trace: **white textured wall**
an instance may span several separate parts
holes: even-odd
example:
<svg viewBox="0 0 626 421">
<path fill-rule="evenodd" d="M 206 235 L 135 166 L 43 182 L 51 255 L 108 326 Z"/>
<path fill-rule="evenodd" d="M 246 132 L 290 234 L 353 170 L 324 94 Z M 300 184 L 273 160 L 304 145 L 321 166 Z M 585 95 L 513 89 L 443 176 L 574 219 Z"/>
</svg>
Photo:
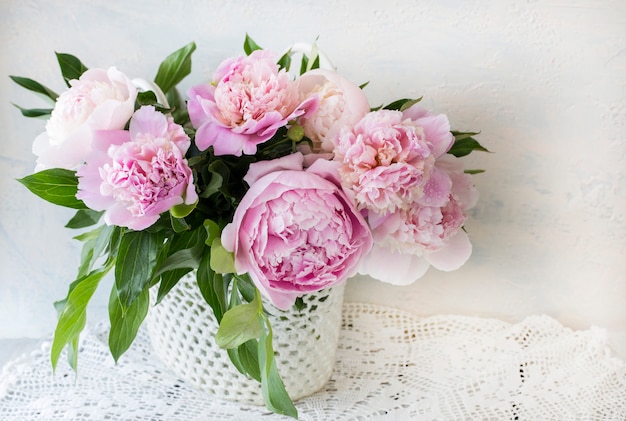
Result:
<svg viewBox="0 0 626 421">
<path fill-rule="evenodd" d="M 13 180 L 32 171 L 35 157 L 29 152 L 32 139 L 43 129 L 44 121 L 23 119 L 9 101 L 33 108 L 44 104 L 9 81 L 8 74 L 31 77 L 61 91 L 54 51 L 76 54 L 91 68 L 115 65 L 130 76 L 153 77 L 163 56 L 193 40 L 197 42 L 193 73 L 183 86 L 205 79 L 222 58 L 240 53 L 245 32 L 249 32 L 263 47 L 280 50 L 295 41 L 309 42 L 319 36 L 319 46 L 329 54 L 343 74 L 359 83 L 370 81 L 366 91 L 373 105 L 399 98 L 424 96 L 424 103 L 433 110 L 447 113 L 455 129 L 482 130 L 480 141 L 496 153 L 474 155 L 468 161 L 487 172 L 475 178 L 482 197 L 466 226 L 475 247 L 470 263 L 452 274 L 432 271 L 411 287 L 390 287 L 368 279 L 352 280 L 347 299 L 388 304 L 421 314 L 452 313 L 496 317 L 514 322 L 530 314 L 547 313 L 572 328 L 606 327 L 617 351 L 626 356 L 626 61 L 626 4 L 621 0 L 472 1 L 464 0 L 393 1 L 389 0 L 323 1 L 116 1 L 106 0 L 64 1 L 4 0 L 1 5 L 0 122 L 2 133 L 0 157 L 0 337 L 49 335 L 56 321 L 51 301 L 63 297 L 78 264 L 79 245 L 62 226 L 73 213 L 41 202 Z M 97 296 L 92 321 L 102 318 L 108 286 Z"/>
</svg>

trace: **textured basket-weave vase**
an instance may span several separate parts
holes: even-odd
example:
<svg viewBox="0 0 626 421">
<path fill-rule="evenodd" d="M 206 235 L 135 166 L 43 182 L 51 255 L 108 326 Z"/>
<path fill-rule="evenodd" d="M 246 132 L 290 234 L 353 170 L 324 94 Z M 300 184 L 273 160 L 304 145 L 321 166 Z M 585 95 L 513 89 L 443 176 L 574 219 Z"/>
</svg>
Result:
<svg viewBox="0 0 626 421">
<path fill-rule="evenodd" d="M 201 295 L 193 276 L 188 275 L 181 279 L 160 303 L 150 309 L 147 319 L 147 327 L 155 353 L 163 364 L 190 383 L 220 398 L 245 403 L 263 405 L 260 383 L 241 374 L 233 366 L 226 351 L 217 346 L 214 339 L 218 326 L 212 311 Z M 269 314 L 274 336 L 273 341 L 276 363 L 290 397 L 294 400 L 310 395 L 323 387 L 331 376 L 334 365 L 342 312 L 344 284 L 302 297 L 308 306 L 300 312 L 294 309 L 284 312 L 264 302 Z M 156 294 L 154 287 L 150 294 L 153 302 Z"/>
</svg>

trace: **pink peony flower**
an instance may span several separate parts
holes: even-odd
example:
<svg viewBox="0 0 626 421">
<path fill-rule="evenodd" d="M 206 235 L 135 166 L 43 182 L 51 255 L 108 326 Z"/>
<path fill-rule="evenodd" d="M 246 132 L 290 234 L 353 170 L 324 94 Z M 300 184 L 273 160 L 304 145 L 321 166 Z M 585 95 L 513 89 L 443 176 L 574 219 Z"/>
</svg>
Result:
<svg viewBox="0 0 626 421">
<path fill-rule="evenodd" d="M 335 138 L 341 128 L 351 127 L 371 110 L 366 96 L 361 88 L 335 72 L 321 69 L 316 69 L 304 73 L 297 81 L 300 92 L 305 98 L 316 93 L 320 98 L 320 103 L 316 111 L 299 120 L 299 123 L 303 126 L 305 135 L 313 141 L 315 151 L 333 152 L 335 147 Z"/>
<path fill-rule="evenodd" d="M 405 119 L 399 111 L 381 110 L 368 114 L 352 128 L 342 130 L 339 135 L 334 158 L 343 164 L 340 171 L 344 186 L 356 192 L 359 200 L 358 207 L 379 212 L 393 212 L 399 207 L 405 206 L 421 194 L 423 181 L 434 162 L 434 158 L 424 137 L 422 128 L 414 124 L 411 120 Z"/>
<path fill-rule="evenodd" d="M 403 112 L 388 110 L 382 110 L 371 112 L 355 124 L 353 128 L 344 129 L 339 133 L 334 158 L 343 164 L 340 170 L 343 185 L 355 192 L 359 208 L 383 214 L 407 209 L 414 202 L 424 198 L 431 207 L 437 203 L 429 203 L 436 199 L 439 203 L 448 196 L 450 185 L 436 174 L 431 175 L 435 164 L 435 160 L 450 148 L 454 140 L 450 132 L 447 118 L 443 115 L 435 116 L 414 105 Z"/>
<path fill-rule="evenodd" d="M 188 110 L 193 126 L 197 129 L 196 144 L 201 151 L 213 146 L 216 155 L 228 155 L 255 154 L 258 145 L 270 139 L 280 127 L 286 126 L 289 121 L 313 111 L 317 107 L 318 97 L 312 96 L 301 102 L 296 86 L 284 69 L 280 70 L 271 53 L 264 50 L 257 50 L 249 55 L 229 59 L 220 64 L 214 75 L 212 83 L 194 86 L 188 92 Z"/>
<path fill-rule="evenodd" d="M 123 129 L 133 113 L 137 90 L 125 75 L 113 67 L 107 70 L 101 69 L 89 69 L 77 80 L 70 81 L 71 87 L 59 96 L 46 127 L 46 131 L 40 134 L 33 143 L 33 153 L 38 156 L 36 171 L 52 168 L 63 168 L 73 170 L 85 161 L 86 156 L 91 152 L 93 133 L 97 130 L 108 130 Z"/>
<path fill-rule="evenodd" d="M 129 130 L 99 131 L 94 134 L 94 151 L 87 158 L 86 164 L 78 169 L 79 180 L 77 197 L 85 202 L 89 208 L 100 211 L 105 211 L 104 219 L 107 224 L 127 227 L 136 230 L 142 230 L 155 223 L 161 214 L 179 204 L 194 204 L 198 199 L 193 182 L 192 171 L 188 166 L 184 156 L 190 145 L 189 137 L 184 133 L 183 128 L 151 106 L 144 106 L 135 113 L 130 122 Z"/>
<path fill-rule="evenodd" d="M 360 273 L 365 273 L 387 282 L 397 284 L 410 283 L 423 275 L 431 264 L 438 269 L 448 271 L 457 269 L 465 263 L 471 254 L 472 247 L 467 234 L 461 229 L 467 218 L 467 210 L 474 206 L 477 200 L 477 192 L 471 181 L 471 176 L 464 173 L 461 161 L 452 155 L 445 154 L 436 161 L 436 165 L 431 174 L 437 179 L 434 183 L 428 182 L 425 197 L 413 203 L 411 207 L 387 214 L 368 212 L 368 219 L 376 245 L 360 269 Z M 369 261 L 394 261 L 394 270 L 382 271 Z M 437 188 L 444 185 L 443 191 Z M 432 183 L 435 187 L 428 187 Z"/>
<path fill-rule="evenodd" d="M 371 233 L 364 219 L 344 193 L 339 183 L 335 163 L 321 159 L 306 170 L 302 170 L 303 156 L 298 153 L 272 161 L 266 161 L 251 165 L 251 174 L 246 180 L 252 185 L 235 212 L 233 222 L 226 226 L 222 234 L 222 242 L 225 248 L 235 253 L 235 266 L 238 273 L 248 273 L 261 293 L 280 309 L 288 309 L 298 296 L 330 287 L 344 281 L 355 273 L 360 260 L 372 247 Z"/>
</svg>

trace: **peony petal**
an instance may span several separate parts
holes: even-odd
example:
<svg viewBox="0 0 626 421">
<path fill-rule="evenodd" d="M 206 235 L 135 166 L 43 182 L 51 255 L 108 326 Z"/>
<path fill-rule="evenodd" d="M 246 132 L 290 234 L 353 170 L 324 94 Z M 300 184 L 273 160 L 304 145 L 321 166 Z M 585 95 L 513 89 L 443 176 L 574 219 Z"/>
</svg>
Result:
<svg viewBox="0 0 626 421">
<path fill-rule="evenodd" d="M 403 118 L 409 118 L 414 121 L 432 114 L 429 112 L 424 108 L 418 104 L 415 104 L 410 107 L 402 112 L 403 116 Z"/>
<path fill-rule="evenodd" d="M 317 159 L 312 162 L 307 171 L 308 172 L 316 174 L 325 179 L 332 182 L 338 187 L 342 187 L 341 181 L 339 173 L 339 168 L 341 167 L 341 163 L 337 161 L 332 161 L 324 159 Z"/>
<path fill-rule="evenodd" d="M 449 238 L 445 247 L 438 251 L 428 254 L 426 258 L 430 264 L 431 264 L 436 268 L 443 271 L 452 271 L 461 267 L 470 257 L 472 250 L 472 246 L 468 236 L 463 230 L 459 230 L 456 234 Z"/>
<path fill-rule="evenodd" d="M 167 119 L 164 114 L 157 112 L 154 106 L 141 106 L 134 114 L 130 122 L 129 129 L 130 136 L 133 138 L 139 133 L 152 134 L 155 138 L 160 137 L 166 137 L 168 128 Z"/>
<path fill-rule="evenodd" d="M 196 133 L 196 145 L 201 150 L 206 150 L 208 147 L 213 146 L 215 155 L 230 155 L 241 156 L 241 153 L 248 136 L 235 133 L 229 129 L 222 126 L 211 121 L 207 121 L 199 127 Z"/>
<path fill-rule="evenodd" d="M 250 186 L 252 185 L 262 177 L 272 172 L 283 170 L 293 170 L 297 171 L 303 169 L 303 155 L 300 153 L 294 153 L 277 159 L 260 161 L 251 164 L 247 173 L 244 179 Z"/>
<path fill-rule="evenodd" d="M 425 259 L 414 255 L 396 253 L 387 248 L 374 245 L 369 255 L 362 259 L 358 272 L 365 275 L 368 275 L 383 282 L 395 285 L 407 285 L 411 284 L 424 275 L 427 271 L 430 265 Z"/>
<path fill-rule="evenodd" d="M 452 181 L 450 176 L 447 172 L 442 170 L 435 166 L 431 170 L 429 178 L 424 186 L 423 195 L 417 202 L 423 206 L 438 207 L 443 207 L 448 203 L 452 188 Z"/>
<path fill-rule="evenodd" d="M 417 124 L 423 127 L 425 136 L 428 143 L 432 144 L 432 151 L 435 158 L 438 158 L 449 150 L 454 142 L 454 137 L 450 132 L 450 125 L 447 117 L 443 114 L 428 116 L 416 120 Z"/>
</svg>

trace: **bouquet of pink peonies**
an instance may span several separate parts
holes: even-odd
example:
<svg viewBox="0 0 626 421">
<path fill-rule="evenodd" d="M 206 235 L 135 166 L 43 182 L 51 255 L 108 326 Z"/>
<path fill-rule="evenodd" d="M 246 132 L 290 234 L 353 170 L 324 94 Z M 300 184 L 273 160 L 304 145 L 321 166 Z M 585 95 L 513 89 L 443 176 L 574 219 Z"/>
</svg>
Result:
<svg viewBox="0 0 626 421">
<path fill-rule="evenodd" d="M 314 48 L 300 59 L 299 72 L 291 72 L 293 50 L 279 56 L 262 49 L 246 35 L 243 55 L 222 61 L 210 80 L 190 88 L 183 99 L 176 86 L 190 73 L 193 42 L 170 55 L 162 63 L 153 82 L 130 78 L 115 68 L 90 70 L 72 54 L 56 54 L 68 89 L 59 94 L 29 78 L 11 76 L 16 83 L 51 100 L 53 109 L 20 109 L 24 117 L 48 117 L 44 132 L 34 140 L 33 151 L 37 158 L 36 172 L 19 180 L 32 192 L 51 203 L 77 210 L 66 227 L 76 229 L 92 228 L 75 237 L 84 243 L 79 271 L 64 300 L 55 303 L 60 314 L 51 350 L 53 368 L 66 346 L 71 366 L 76 370 L 79 335 L 85 325 L 87 304 L 103 277 L 113 269 L 115 278 L 109 308 L 111 327 L 108 346 L 116 360 L 129 348 L 149 310 L 149 288 L 158 288 L 157 303 L 167 295 L 182 277 L 194 271 L 200 291 L 220 324 L 216 337 L 217 344 L 231 350 L 236 368 L 262 382 L 266 405 L 275 412 L 297 416 L 273 362 L 273 353 L 261 348 L 271 345 L 272 330 L 263 300 L 280 309 L 303 305 L 301 296 L 337 285 L 359 272 L 393 284 L 409 284 L 424 274 L 431 265 L 443 271 L 458 269 L 470 256 L 471 244 L 463 227 L 468 211 L 478 199 L 471 176 L 480 170 L 465 170 L 460 158 L 476 150 L 487 151 L 473 137 L 476 133 L 451 131 L 447 116 L 432 114 L 418 105 L 419 100 L 401 99 L 373 110 L 361 88 L 330 69 L 318 68 L 326 58 Z M 248 358 L 237 358 L 237 349 L 245 345 Z M 258 353 L 248 346 L 252 340 L 259 344 Z"/>
</svg>

